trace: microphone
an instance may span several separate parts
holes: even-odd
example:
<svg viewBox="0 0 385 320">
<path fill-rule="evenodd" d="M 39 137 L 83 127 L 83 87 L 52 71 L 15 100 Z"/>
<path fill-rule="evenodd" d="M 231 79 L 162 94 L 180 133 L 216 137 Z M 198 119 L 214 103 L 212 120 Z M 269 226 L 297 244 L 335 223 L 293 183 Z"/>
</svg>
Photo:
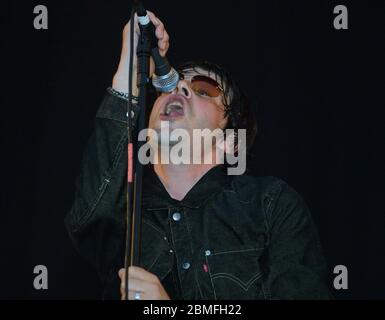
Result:
<svg viewBox="0 0 385 320">
<path fill-rule="evenodd" d="M 160 55 L 159 50 L 157 43 L 158 41 L 155 35 L 155 28 L 147 14 L 140 0 L 137 6 L 137 12 L 139 24 L 142 26 L 142 30 L 147 30 L 150 37 L 151 45 L 151 54 L 155 64 L 155 71 L 152 77 L 152 83 L 156 90 L 163 92 L 171 92 L 176 88 L 179 81 L 179 74 L 175 69 L 170 66 L 166 58 Z"/>
</svg>

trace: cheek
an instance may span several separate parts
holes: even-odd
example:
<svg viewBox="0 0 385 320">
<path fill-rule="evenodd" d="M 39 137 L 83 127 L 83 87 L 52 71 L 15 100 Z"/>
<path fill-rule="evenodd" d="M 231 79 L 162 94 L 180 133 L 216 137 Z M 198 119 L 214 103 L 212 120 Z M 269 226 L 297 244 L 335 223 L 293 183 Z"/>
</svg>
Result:
<svg viewBox="0 0 385 320">
<path fill-rule="evenodd" d="M 206 104 L 199 107 L 200 117 L 202 119 L 202 123 L 205 123 L 208 127 L 213 129 L 218 128 L 224 128 L 226 124 L 227 120 L 224 117 L 224 113 L 217 105 L 209 103 Z"/>
<path fill-rule="evenodd" d="M 164 99 L 165 99 L 165 96 L 159 96 L 155 101 L 152 107 L 152 109 L 151 113 L 152 113 L 157 110 L 159 109 L 162 104 Z"/>
<path fill-rule="evenodd" d="M 149 127 L 151 127 L 151 123 L 152 123 L 156 120 L 156 116 L 159 112 L 160 107 L 162 104 L 162 102 L 164 98 L 165 97 L 159 96 L 155 101 L 151 110 L 149 121 Z"/>
<path fill-rule="evenodd" d="M 220 114 L 220 115 L 218 119 L 218 127 L 224 129 L 226 126 L 228 121 L 228 117 L 224 117 L 224 113 L 223 110 Z"/>
<path fill-rule="evenodd" d="M 153 109 L 150 114 L 148 126 L 148 128 L 152 128 L 154 127 L 155 115 L 154 109 Z"/>
</svg>

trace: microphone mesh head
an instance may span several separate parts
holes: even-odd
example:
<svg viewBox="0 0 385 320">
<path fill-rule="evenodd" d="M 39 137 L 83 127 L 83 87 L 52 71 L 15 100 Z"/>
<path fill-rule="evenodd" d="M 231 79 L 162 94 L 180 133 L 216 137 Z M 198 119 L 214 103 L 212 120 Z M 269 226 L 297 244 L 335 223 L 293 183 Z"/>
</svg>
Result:
<svg viewBox="0 0 385 320">
<path fill-rule="evenodd" d="M 177 71 L 173 68 L 171 68 L 169 73 L 167 75 L 161 76 L 154 74 L 152 78 L 152 83 L 156 90 L 160 92 L 170 92 L 174 90 L 176 88 L 179 81 L 179 75 Z"/>
</svg>

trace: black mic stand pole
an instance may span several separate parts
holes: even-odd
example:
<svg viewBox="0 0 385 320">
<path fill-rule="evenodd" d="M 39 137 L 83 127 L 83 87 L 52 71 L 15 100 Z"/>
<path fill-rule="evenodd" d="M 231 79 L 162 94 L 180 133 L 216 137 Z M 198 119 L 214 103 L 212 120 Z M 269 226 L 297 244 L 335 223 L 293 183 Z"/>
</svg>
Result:
<svg viewBox="0 0 385 320">
<path fill-rule="evenodd" d="M 131 160 L 129 150 L 129 162 L 133 160 L 133 167 L 131 183 L 133 186 L 131 197 L 129 196 L 127 200 L 133 203 L 131 212 L 128 212 L 130 217 L 128 226 L 132 229 L 126 231 L 130 236 L 129 246 L 126 242 L 126 256 L 125 267 L 126 271 L 125 284 L 125 299 L 128 300 L 128 266 L 138 266 L 140 261 L 141 225 L 142 194 L 143 172 L 143 165 L 139 162 L 138 152 L 146 141 L 137 141 L 134 145 L 135 150 L 131 150 Z M 151 48 L 151 36 L 148 31 L 148 28 L 144 27 L 139 24 L 140 32 L 137 49 L 137 84 L 139 92 L 139 117 L 136 131 L 138 133 L 145 128 L 146 110 L 147 84 L 149 83 Z M 131 117 L 130 113 L 127 117 Z M 130 177 L 128 182 L 130 185 Z"/>
</svg>

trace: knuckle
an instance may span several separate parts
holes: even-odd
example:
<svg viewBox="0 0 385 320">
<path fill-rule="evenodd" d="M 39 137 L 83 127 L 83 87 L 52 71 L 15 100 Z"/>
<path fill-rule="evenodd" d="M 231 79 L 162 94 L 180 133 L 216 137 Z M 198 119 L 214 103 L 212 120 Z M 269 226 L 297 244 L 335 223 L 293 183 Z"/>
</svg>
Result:
<svg viewBox="0 0 385 320">
<path fill-rule="evenodd" d="M 153 274 L 150 276 L 152 277 L 152 281 L 157 284 L 161 283 L 160 282 L 159 278 L 155 275 Z"/>
<path fill-rule="evenodd" d="M 159 285 L 154 284 L 153 286 L 152 284 L 152 288 L 151 291 L 154 295 L 155 297 L 159 297 L 161 294 L 161 289 Z"/>
<path fill-rule="evenodd" d="M 165 50 L 166 46 L 167 45 L 163 42 L 160 42 L 159 44 L 158 42 L 158 46 L 160 50 Z"/>
</svg>

